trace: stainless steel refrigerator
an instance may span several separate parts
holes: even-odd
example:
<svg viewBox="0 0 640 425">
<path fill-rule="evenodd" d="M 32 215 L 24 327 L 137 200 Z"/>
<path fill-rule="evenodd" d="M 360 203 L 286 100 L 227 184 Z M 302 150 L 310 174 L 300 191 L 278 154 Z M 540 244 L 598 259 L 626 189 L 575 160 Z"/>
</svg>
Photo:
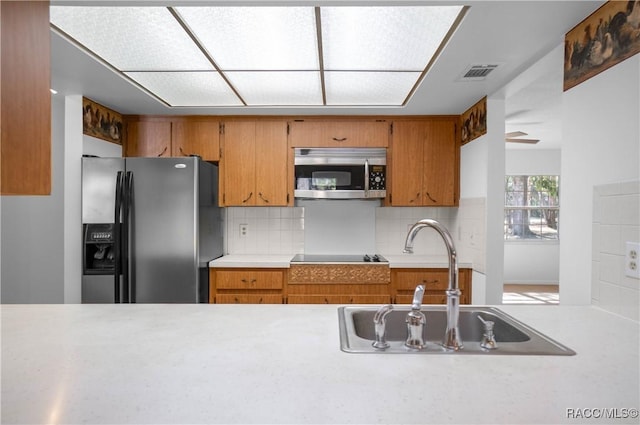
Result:
<svg viewBox="0 0 640 425">
<path fill-rule="evenodd" d="M 208 262 L 223 254 L 223 223 L 217 197 L 218 179 L 218 167 L 194 157 L 176 158 L 98 158 L 84 157 L 82 161 L 82 197 L 83 253 L 82 303 L 187 303 L 208 302 Z"/>
</svg>

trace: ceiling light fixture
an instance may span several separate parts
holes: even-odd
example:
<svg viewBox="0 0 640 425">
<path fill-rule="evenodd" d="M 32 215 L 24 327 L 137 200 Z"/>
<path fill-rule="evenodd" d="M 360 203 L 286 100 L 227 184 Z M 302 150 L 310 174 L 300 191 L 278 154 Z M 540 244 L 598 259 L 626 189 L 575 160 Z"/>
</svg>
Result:
<svg viewBox="0 0 640 425">
<path fill-rule="evenodd" d="M 402 106 L 407 103 L 461 21 L 468 7 L 459 6 L 335 7 L 119 7 L 52 6 L 50 15 L 53 28 L 170 107 L 229 106 Z"/>
</svg>

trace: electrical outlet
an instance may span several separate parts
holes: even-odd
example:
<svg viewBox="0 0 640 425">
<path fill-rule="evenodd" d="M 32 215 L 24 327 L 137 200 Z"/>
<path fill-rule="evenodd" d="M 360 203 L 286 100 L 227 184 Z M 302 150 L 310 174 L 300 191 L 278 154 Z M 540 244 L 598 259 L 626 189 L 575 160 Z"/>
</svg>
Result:
<svg viewBox="0 0 640 425">
<path fill-rule="evenodd" d="M 629 277 L 640 279 L 640 243 L 634 242 L 626 242 L 625 259 L 625 275 Z"/>
<path fill-rule="evenodd" d="M 240 224 L 239 227 L 239 232 L 240 238 L 245 238 L 248 234 L 248 224 Z"/>
</svg>

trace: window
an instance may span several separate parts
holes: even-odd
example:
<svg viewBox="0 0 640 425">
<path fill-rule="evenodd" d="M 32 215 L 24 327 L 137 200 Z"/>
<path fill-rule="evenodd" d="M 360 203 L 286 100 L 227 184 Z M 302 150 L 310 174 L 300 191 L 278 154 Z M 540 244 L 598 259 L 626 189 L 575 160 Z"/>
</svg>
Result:
<svg viewBox="0 0 640 425">
<path fill-rule="evenodd" d="M 534 176 L 520 175 L 506 175 L 505 180 L 505 203 L 504 226 L 504 238 L 509 241 L 520 240 L 557 240 L 559 226 L 559 177 L 554 175 L 538 175 Z"/>
</svg>

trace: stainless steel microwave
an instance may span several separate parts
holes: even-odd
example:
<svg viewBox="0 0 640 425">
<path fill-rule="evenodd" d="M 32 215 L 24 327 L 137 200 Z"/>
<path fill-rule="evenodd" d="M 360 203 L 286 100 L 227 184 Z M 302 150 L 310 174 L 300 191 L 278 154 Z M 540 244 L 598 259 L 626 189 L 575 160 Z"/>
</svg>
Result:
<svg viewBox="0 0 640 425">
<path fill-rule="evenodd" d="M 351 199 L 386 198 L 386 148 L 295 148 L 295 168 L 296 188 L 293 195 L 297 198 Z"/>
</svg>

